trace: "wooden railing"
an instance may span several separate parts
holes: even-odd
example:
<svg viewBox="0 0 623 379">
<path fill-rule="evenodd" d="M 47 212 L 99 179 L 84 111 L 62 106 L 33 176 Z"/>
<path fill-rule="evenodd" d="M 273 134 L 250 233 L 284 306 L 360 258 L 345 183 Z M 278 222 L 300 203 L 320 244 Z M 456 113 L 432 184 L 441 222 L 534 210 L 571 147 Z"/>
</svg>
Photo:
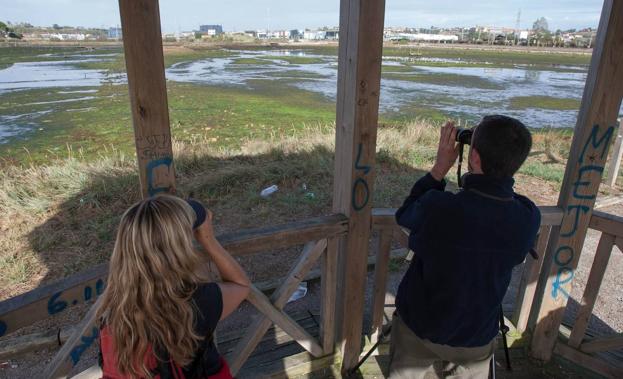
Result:
<svg viewBox="0 0 623 379">
<path fill-rule="evenodd" d="M 248 300 L 262 315 L 253 321 L 228 358 L 233 372 L 237 373 L 272 324 L 277 325 L 314 357 L 332 354 L 335 343 L 335 313 L 338 239 L 348 232 L 347 219 L 341 215 L 331 215 L 278 226 L 244 231 L 218 236 L 221 242 L 233 255 L 244 255 L 300 245 L 304 245 L 300 257 L 269 298 L 254 285 Z M 586 288 L 578 318 L 567 343 L 558 343 L 555 350 L 558 354 L 572 358 L 601 373 L 620 373 L 588 354 L 595 352 L 623 347 L 623 334 L 601 338 L 585 340 L 584 335 L 612 247 L 623 245 L 623 218 L 595 211 L 589 227 L 603 232 Z M 0 303 L 0 322 L 6 334 L 45 318 L 68 311 L 73 305 L 94 301 L 104 289 L 108 266 L 104 264 L 84 272 Z M 374 342 L 383 326 L 389 262 L 394 255 L 405 256 L 408 249 L 408 235 L 394 222 L 395 209 L 374 209 L 372 213 L 372 229 L 379 235 L 374 274 L 371 338 Z M 316 340 L 283 311 L 284 305 L 318 259 L 320 259 L 321 296 L 320 341 Z M 64 377 L 78 362 L 83 352 L 96 340 L 97 330 L 94 326 L 93 307 L 60 350 L 47 371 L 48 377 Z M 526 331 L 540 273 L 544 259 L 534 260 L 528 257 L 525 262 L 512 321 L 518 332 Z M 542 224 L 535 248 L 543 258 L 552 227 L 560 225 L 562 213 L 557 207 L 541 207 Z M 405 248 L 400 252 L 391 252 L 394 241 Z"/>
<path fill-rule="evenodd" d="M 623 217 L 613 215 L 597 211 L 594 211 L 588 228 L 600 231 L 601 235 L 581 301 L 578 313 L 569 333 L 564 329 L 554 348 L 554 352 L 572 361 L 610 378 L 623 378 L 623 365 L 616 366 L 594 355 L 596 353 L 611 351 L 623 348 L 623 332 L 603 337 L 587 338 L 586 334 L 590 318 L 593 311 L 612 251 L 615 245 L 623 252 Z"/>
<path fill-rule="evenodd" d="M 254 321 L 245 337 L 239 342 L 230 359 L 232 371 L 236 373 L 272 324 L 279 326 L 313 356 L 317 357 L 331 353 L 334 347 L 336 278 L 337 274 L 337 239 L 348 231 L 347 219 L 342 215 L 331 215 L 283 225 L 224 234 L 217 238 L 232 255 L 245 255 L 305 244 L 301 255 L 280 286 L 269 298 L 254 285 L 247 300 L 259 310 L 263 317 Z M 108 270 L 107 263 L 0 303 L 0 337 L 53 315 L 65 313 L 73 306 L 95 300 L 103 291 Z M 284 305 L 318 259 L 321 259 L 321 292 L 320 341 L 314 339 L 288 315 L 282 311 Z M 97 338 L 98 330 L 95 326 L 95 314 L 96 302 L 49 365 L 45 375 L 51 378 L 64 377 L 79 361 L 82 355 Z"/>
</svg>

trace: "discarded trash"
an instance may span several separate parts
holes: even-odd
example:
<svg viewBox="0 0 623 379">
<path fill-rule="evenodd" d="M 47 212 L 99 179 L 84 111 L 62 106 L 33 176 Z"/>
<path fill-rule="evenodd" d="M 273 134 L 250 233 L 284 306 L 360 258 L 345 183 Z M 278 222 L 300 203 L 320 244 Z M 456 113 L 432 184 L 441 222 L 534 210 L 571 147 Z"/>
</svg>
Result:
<svg viewBox="0 0 623 379">
<path fill-rule="evenodd" d="M 298 300 L 302 298 L 306 295 L 307 291 L 307 282 L 301 282 L 296 290 L 292 295 L 288 301 L 288 303 Z"/>
<path fill-rule="evenodd" d="M 271 186 L 266 188 L 261 191 L 260 196 L 264 198 L 266 198 L 270 196 L 272 194 L 278 191 L 278 187 L 277 185 L 273 185 Z"/>
<path fill-rule="evenodd" d="M 307 187 L 306 183 L 303 183 L 302 185 L 302 189 L 303 191 L 307 191 Z"/>
<path fill-rule="evenodd" d="M 315 194 L 312 192 L 306 192 L 304 196 L 309 199 L 313 199 L 315 198 Z"/>
<path fill-rule="evenodd" d="M 4 369 L 9 367 L 10 363 L 8 361 L 0 363 L 0 368 Z"/>
</svg>

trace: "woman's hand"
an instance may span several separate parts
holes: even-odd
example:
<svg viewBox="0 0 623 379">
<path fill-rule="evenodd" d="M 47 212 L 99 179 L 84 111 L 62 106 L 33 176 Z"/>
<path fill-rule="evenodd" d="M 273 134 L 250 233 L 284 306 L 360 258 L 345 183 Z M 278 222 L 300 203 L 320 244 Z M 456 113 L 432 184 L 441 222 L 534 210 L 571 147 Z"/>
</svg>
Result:
<svg viewBox="0 0 623 379">
<path fill-rule="evenodd" d="M 213 214 L 210 210 L 206 209 L 206 218 L 204 222 L 195 230 L 195 238 L 200 242 L 210 243 L 216 240 L 213 228 Z"/>
<path fill-rule="evenodd" d="M 441 129 L 436 161 L 430 172 L 434 179 L 441 181 L 446 175 L 457 159 L 458 155 L 458 145 L 456 142 L 457 129 L 452 121 L 448 121 Z"/>
</svg>

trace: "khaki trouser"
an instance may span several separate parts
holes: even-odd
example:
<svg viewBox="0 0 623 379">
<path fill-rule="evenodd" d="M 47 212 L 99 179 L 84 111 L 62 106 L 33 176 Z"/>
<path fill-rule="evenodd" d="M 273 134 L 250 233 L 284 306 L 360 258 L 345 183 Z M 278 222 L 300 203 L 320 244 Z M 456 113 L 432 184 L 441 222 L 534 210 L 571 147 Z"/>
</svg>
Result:
<svg viewBox="0 0 623 379">
<path fill-rule="evenodd" d="M 488 378 L 490 361 L 495 349 L 495 339 L 487 345 L 481 347 L 465 348 L 436 344 L 420 338 L 408 328 L 395 312 L 392 324 L 390 350 L 390 379 L 427 379 L 438 378 L 483 379 Z"/>
</svg>

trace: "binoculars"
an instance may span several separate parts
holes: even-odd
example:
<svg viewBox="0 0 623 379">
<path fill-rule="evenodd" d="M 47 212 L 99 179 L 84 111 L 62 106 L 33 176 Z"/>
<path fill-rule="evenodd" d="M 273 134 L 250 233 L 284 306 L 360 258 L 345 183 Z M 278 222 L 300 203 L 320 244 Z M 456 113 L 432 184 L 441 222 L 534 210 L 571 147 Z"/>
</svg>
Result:
<svg viewBox="0 0 623 379">
<path fill-rule="evenodd" d="M 470 146 L 473 133 L 473 129 L 467 129 L 459 128 L 457 131 L 456 138 L 456 142 L 458 142 L 461 144 L 466 144 Z"/>
</svg>

